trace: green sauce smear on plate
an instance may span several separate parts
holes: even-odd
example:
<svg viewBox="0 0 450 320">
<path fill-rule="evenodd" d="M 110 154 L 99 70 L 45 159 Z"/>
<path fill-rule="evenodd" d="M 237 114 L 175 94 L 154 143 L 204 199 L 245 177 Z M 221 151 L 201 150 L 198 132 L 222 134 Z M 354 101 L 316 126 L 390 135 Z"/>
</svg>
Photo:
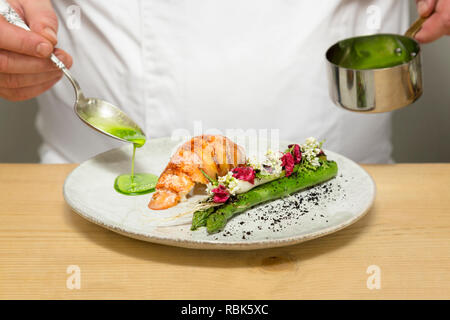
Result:
<svg viewBox="0 0 450 320">
<path fill-rule="evenodd" d="M 154 191 L 158 180 L 158 176 L 147 173 L 135 173 L 134 170 L 136 149 L 142 147 L 146 141 L 146 137 L 140 130 L 110 121 L 104 119 L 90 118 L 88 122 L 110 134 L 133 143 L 133 153 L 131 167 L 131 174 L 124 174 L 120 175 L 115 179 L 114 186 L 115 190 L 120 193 L 126 195 L 143 195 Z"/>
<path fill-rule="evenodd" d="M 154 191 L 159 177 L 153 174 L 145 173 L 134 173 L 134 168 L 136 148 L 141 147 L 134 143 L 133 148 L 132 164 L 131 169 L 131 174 L 123 174 L 118 176 L 115 180 L 114 187 L 116 191 L 122 194 L 129 195 L 140 195 L 149 193 Z"/>
</svg>

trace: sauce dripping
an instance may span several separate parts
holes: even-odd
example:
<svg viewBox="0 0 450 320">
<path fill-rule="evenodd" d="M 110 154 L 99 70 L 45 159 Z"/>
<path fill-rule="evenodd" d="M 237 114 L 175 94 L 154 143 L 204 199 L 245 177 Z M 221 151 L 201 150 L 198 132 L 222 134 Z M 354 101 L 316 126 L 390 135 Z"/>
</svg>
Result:
<svg viewBox="0 0 450 320">
<path fill-rule="evenodd" d="M 140 130 L 110 121 L 104 119 L 91 118 L 87 121 L 110 134 L 133 143 L 133 152 L 131 166 L 131 174 L 123 174 L 118 176 L 115 180 L 114 185 L 114 189 L 118 192 L 125 195 L 140 195 L 149 193 L 154 191 L 158 180 L 158 176 L 148 173 L 135 173 L 135 161 L 136 149 L 142 147 L 146 141 L 146 137 Z"/>
</svg>

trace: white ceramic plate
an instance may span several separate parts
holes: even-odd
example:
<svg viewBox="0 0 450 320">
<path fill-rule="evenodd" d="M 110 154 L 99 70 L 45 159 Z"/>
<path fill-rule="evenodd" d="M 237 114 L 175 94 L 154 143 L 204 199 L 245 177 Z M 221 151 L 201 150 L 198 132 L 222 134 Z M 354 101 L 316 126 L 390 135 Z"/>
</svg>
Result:
<svg viewBox="0 0 450 320">
<path fill-rule="evenodd" d="M 128 173 L 130 169 L 132 146 L 128 145 L 101 154 L 81 164 L 67 178 L 64 185 L 64 198 L 76 213 L 90 221 L 123 235 L 146 241 L 189 248 L 243 250 L 284 246 L 298 243 L 332 233 L 350 225 L 363 216 L 370 209 L 375 197 L 375 184 L 367 172 L 351 160 L 330 151 L 326 151 L 328 158 L 337 162 L 339 171 L 336 178 L 315 187 L 295 194 L 289 197 L 264 204 L 247 211 L 231 219 L 220 233 L 209 235 L 204 228 L 190 232 L 191 215 L 185 215 L 178 219 L 168 218 L 185 211 L 189 201 L 164 212 L 149 210 L 147 205 L 152 195 L 128 196 L 117 193 L 113 187 L 115 178 L 122 173 Z M 136 172 L 147 172 L 159 175 L 168 162 L 170 157 L 180 142 L 167 138 L 149 140 L 145 146 L 136 151 Z M 282 143 L 279 150 L 284 150 L 286 144 Z"/>
</svg>

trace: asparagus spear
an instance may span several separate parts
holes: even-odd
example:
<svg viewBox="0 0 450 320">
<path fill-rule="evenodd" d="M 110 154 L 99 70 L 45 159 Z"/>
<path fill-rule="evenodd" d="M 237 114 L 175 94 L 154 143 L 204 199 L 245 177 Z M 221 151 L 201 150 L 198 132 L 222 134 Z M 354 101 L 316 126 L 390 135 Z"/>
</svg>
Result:
<svg viewBox="0 0 450 320">
<path fill-rule="evenodd" d="M 324 164 L 315 171 L 309 171 L 295 170 L 291 176 L 281 178 L 254 188 L 245 193 L 237 195 L 233 201 L 218 207 L 210 208 L 212 210 L 194 214 L 195 228 L 205 225 L 205 219 L 208 233 L 217 232 L 223 228 L 228 220 L 233 216 L 261 203 L 287 196 L 301 190 L 331 179 L 337 174 L 337 164 L 333 161 L 325 161 Z"/>
<path fill-rule="evenodd" d="M 193 216 L 191 230 L 195 230 L 202 226 L 206 226 L 206 222 L 209 215 L 213 213 L 216 208 L 217 207 L 212 207 L 205 209 L 196 211 Z"/>
</svg>

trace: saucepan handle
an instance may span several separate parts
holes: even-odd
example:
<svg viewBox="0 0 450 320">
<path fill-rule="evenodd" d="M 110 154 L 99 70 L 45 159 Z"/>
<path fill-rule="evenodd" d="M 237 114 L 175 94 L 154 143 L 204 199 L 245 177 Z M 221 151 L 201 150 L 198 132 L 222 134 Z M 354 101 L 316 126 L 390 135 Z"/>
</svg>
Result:
<svg viewBox="0 0 450 320">
<path fill-rule="evenodd" d="M 411 38 L 414 38 L 417 33 L 419 32 L 422 27 L 423 23 L 434 13 L 434 9 L 427 17 L 419 17 L 409 28 L 405 33 L 404 35 Z"/>
<path fill-rule="evenodd" d="M 414 37 L 418 32 L 421 28 L 423 24 L 427 19 L 428 18 L 420 17 L 409 27 L 409 28 L 405 33 L 404 35 L 411 38 L 415 38 Z"/>
</svg>

